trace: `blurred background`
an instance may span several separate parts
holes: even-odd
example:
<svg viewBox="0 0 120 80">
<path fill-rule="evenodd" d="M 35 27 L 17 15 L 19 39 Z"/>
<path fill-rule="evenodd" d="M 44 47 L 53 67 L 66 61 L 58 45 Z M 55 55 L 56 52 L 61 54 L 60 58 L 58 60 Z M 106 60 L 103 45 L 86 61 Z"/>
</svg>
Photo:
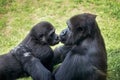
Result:
<svg viewBox="0 0 120 80">
<path fill-rule="evenodd" d="M 34 25 L 41 21 L 48 21 L 52 23 L 55 26 L 57 34 L 59 34 L 60 33 L 62 29 L 66 28 L 66 21 L 72 16 L 78 14 L 85 13 L 89 13 L 96 14 L 97 16 L 96 20 L 97 20 L 99 27 L 100 28 L 106 44 L 107 53 L 108 57 L 108 80 L 120 80 L 120 0 L 0 0 L 0 53 L 1 55 L 6 53 L 10 51 L 9 50 L 13 48 L 23 40 L 30 30 Z M 24 78 L 22 79 L 18 79 L 21 80 L 31 80 L 31 78 Z M 58 47 L 60 45 L 59 43 Z"/>
</svg>

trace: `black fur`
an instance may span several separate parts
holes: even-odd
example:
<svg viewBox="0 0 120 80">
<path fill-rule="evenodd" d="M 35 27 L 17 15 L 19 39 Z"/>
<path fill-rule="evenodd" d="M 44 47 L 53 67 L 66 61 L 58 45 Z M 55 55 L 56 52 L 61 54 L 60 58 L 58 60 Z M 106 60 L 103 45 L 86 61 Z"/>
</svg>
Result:
<svg viewBox="0 0 120 80">
<path fill-rule="evenodd" d="M 27 36 L 18 46 L 19 47 L 21 45 L 26 45 L 30 48 L 31 48 L 32 53 L 33 51 L 33 56 L 34 56 L 40 60 L 39 64 L 43 65 L 42 67 L 41 65 L 41 70 L 44 70 L 40 73 L 37 73 L 32 76 L 34 78 L 36 77 L 34 76 L 41 74 L 41 76 L 39 77 L 43 77 L 45 76 L 44 73 L 48 73 L 48 75 L 50 70 L 51 72 L 53 68 L 52 62 L 53 56 L 53 52 L 51 48 L 50 49 L 50 45 L 54 45 L 58 43 L 59 41 L 58 37 L 55 33 L 54 27 L 48 22 L 44 21 L 42 22 L 41 22 L 36 25 L 32 28 L 30 32 Z M 23 68 L 20 63 L 22 61 L 17 60 L 12 54 L 12 52 L 8 52 L 10 53 L 2 55 L 0 57 L 0 80 L 14 80 L 21 77 L 25 77 L 26 75 L 26 74 Z M 26 72 L 29 72 L 27 73 L 31 75 L 34 73 L 31 74 L 31 72 L 35 72 L 36 68 L 37 70 L 37 66 L 35 66 L 35 65 L 37 62 L 33 65 L 31 65 L 33 69 L 31 69 L 30 74 L 29 71 L 29 67 L 26 68 Z M 49 79 L 47 78 L 45 79 L 43 80 L 45 80 Z M 49 71 L 47 71 L 48 68 Z M 45 69 L 46 67 L 47 69 Z M 42 79 L 44 78 L 41 78 Z"/>
<path fill-rule="evenodd" d="M 47 22 L 41 22 L 39 23 L 33 27 L 29 34 L 28 35 L 20 44 L 24 44 L 23 45 L 25 44 L 29 46 L 32 50 L 33 54 L 36 58 L 40 59 L 42 63 L 48 70 L 52 71 L 53 67 L 52 63 L 53 55 L 54 57 L 53 51 L 50 46 L 50 45 L 54 45 L 58 43 L 59 41 L 58 35 L 56 35 L 55 30 L 52 24 L 51 24 Z"/>
<path fill-rule="evenodd" d="M 60 36 L 61 38 L 67 35 L 67 37 L 65 41 L 64 40 L 64 44 L 72 47 L 68 53 L 65 53 L 66 55 L 64 60 L 59 68 L 54 74 L 55 74 L 55 80 L 106 80 L 107 70 L 107 58 L 105 46 L 104 41 L 99 29 L 96 21 L 95 20 L 96 16 L 92 14 L 86 13 L 82 14 L 76 15 L 72 17 L 67 21 L 68 29 L 67 34 L 62 35 Z"/>
<path fill-rule="evenodd" d="M 49 71 L 43 66 L 38 58 L 34 57 L 32 51 L 31 53 L 32 49 L 31 51 L 30 48 L 26 46 L 20 45 L 20 46 L 15 48 L 15 50 L 11 51 L 13 55 L 14 57 L 15 55 L 15 57 L 19 62 L 20 60 L 20 64 L 22 65 L 23 70 L 31 76 L 33 80 L 51 80 L 52 76 L 51 78 L 51 72 Z"/>
<path fill-rule="evenodd" d="M 0 58 L 0 80 L 15 80 L 17 78 L 24 77 L 22 76 L 27 76 L 27 75 L 24 71 L 21 65 L 11 53 L 10 51 L 8 54 L 1 55 Z"/>
</svg>

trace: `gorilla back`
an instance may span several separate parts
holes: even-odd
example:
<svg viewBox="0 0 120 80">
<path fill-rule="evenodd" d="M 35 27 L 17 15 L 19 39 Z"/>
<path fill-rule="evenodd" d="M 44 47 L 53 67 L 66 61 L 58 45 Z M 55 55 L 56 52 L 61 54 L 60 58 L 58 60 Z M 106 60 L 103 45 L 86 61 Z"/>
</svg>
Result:
<svg viewBox="0 0 120 80">
<path fill-rule="evenodd" d="M 82 14 L 76 15 L 72 17 L 67 21 L 68 29 L 64 30 L 65 31 L 66 31 L 64 35 L 59 36 L 61 37 L 66 36 L 66 34 L 66 32 L 68 36 L 66 37 L 66 41 L 63 42 L 65 43 L 63 44 L 72 46 L 72 48 L 67 54 L 62 64 L 56 72 L 55 75 L 55 80 L 106 80 L 107 68 L 107 58 L 105 46 L 104 41 L 99 29 L 96 21 L 95 20 L 96 16 L 92 14 L 86 13 Z"/>
</svg>

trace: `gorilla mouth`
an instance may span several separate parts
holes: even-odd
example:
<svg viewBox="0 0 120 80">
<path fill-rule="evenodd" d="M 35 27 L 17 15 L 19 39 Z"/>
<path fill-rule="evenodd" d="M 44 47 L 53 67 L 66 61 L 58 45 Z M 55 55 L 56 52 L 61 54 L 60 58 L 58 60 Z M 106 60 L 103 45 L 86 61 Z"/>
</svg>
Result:
<svg viewBox="0 0 120 80">
<path fill-rule="evenodd" d="M 59 40 L 54 43 L 54 44 L 58 44 L 59 42 Z"/>
<path fill-rule="evenodd" d="M 53 46 L 59 43 L 59 41 L 56 41 L 56 42 L 49 44 L 49 45 Z"/>
<path fill-rule="evenodd" d="M 65 43 L 66 41 L 66 39 L 62 38 L 60 38 L 60 42 L 62 43 Z"/>
</svg>

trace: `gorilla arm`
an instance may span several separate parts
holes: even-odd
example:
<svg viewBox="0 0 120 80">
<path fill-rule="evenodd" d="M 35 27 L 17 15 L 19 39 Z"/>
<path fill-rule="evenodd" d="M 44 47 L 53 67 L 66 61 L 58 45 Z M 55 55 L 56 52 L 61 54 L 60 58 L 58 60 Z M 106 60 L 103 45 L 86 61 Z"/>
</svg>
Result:
<svg viewBox="0 0 120 80">
<path fill-rule="evenodd" d="M 66 56 L 67 53 L 71 50 L 71 46 L 67 46 L 63 45 L 63 46 L 58 47 L 54 49 L 54 56 L 53 63 L 54 65 L 58 64 L 62 62 Z"/>
</svg>

